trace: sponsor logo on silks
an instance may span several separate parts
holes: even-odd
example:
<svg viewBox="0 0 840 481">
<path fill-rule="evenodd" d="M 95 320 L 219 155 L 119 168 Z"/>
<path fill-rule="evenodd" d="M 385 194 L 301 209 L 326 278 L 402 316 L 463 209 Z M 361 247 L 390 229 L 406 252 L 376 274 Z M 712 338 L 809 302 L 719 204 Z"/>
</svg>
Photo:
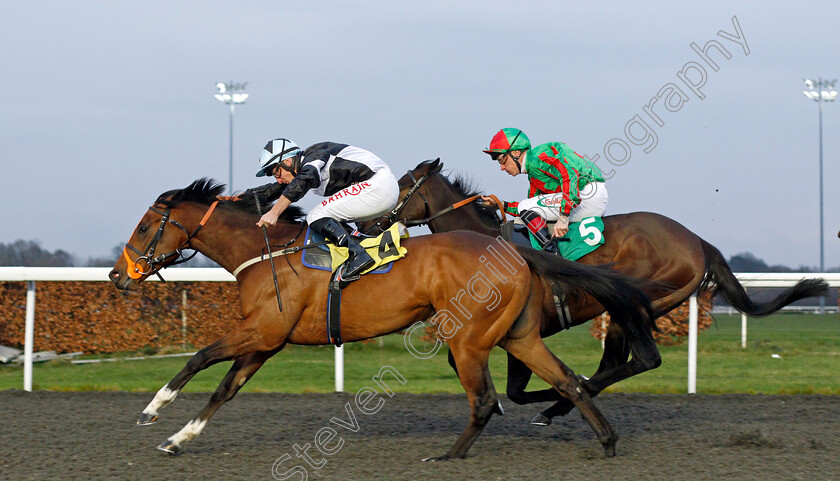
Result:
<svg viewBox="0 0 840 481">
<path fill-rule="evenodd" d="M 570 201 L 563 195 L 557 194 L 559 195 L 547 196 L 543 197 L 538 200 L 537 203 L 538 206 L 547 207 L 557 207 L 561 206 L 565 202 Z"/>
<path fill-rule="evenodd" d="M 322 202 L 322 206 L 326 206 L 327 204 L 345 197 L 355 196 L 363 192 L 367 188 L 372 186 L 369 182 L 360 182 L 342 190 L 334 194 Z"/>
</svg>

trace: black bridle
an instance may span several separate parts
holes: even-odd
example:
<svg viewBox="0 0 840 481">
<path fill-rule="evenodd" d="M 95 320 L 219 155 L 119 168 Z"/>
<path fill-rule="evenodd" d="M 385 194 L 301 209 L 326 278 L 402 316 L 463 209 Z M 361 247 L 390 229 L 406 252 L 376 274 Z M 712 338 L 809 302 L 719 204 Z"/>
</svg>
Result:
<svg viewBox="0 0 840 481">
<path fill-rule="evenodd" d="M 429 211 L 429 205 L 428 201 L 422 193 L 418 192 L 419 189 L 431 175 L 430 173 L 424 174 L 420 179 L 416 179 L 412 171 L 410 169 L 407 173 L 414 183 L 406 194 L 389 213 L 387 216 L 383 216 L 387 221 L 389 226 L 398 220 L 400 214 L 415 193 L 419 194 L 423 200 L 425 205 L 426 215 Z M 407 227 L 420 225 L 423 223 L 416 221 L 406 221 L 402 223 Z M 382 221 L 378 221 L 366 230 L 368 231 L 377 226 L 383 233 L 385 229 L 382 228 Z"/>
<path fill-rule="evenodd" d="M 171 206 L 162 211 L 151 205 L 149 210 L 162 216 L 157 231 L 143 252 L 127 242 L 123 251 L 124 256 L 128 264 L 128 274 L 131 279 L 138 279 L 143 276 L 156 275 L 162 282 L 166 282 L 159 272 L 162 268 L 187 262 L 199 252 L 191 247 L 190 242 L 202 228 L 218 203 L 218 200 L 212 204 L 197 228 L 192 233 L 180 223 L 170 217 Z M 155 256 L 155 251 L 167 224 L 171 224 L 183 230 L 187 235 L 187 239 L 172 251 Z M 139 257 L 133 261 L 128 255 L 128 250 L 135 252 Z M 193 250 L 192 254 L 186 256 L 182 253 L 184 249 Z M 177 256 L 174 261 L 167 263 L 165 262 L 173 256 Z M 141 263 L 145 264 L 148 270 L 142 267 Z"/>
<path fill-rule="evenodd" d="M 480 194 L 473 196 L 449 206 L 433 214 L 430 214 L 430 205 L 428 200 L 419 189 L 432 174 L 426 173 L 418 180 L 410 169 L 407 173 L 414 183 L 403 198 L 387 216 L 383 216 L 390 225 L 397 221 L 400 214 L 412 197 L 416 193 L 420 196 L 424 203 L 424 218 L 413 220 L 403 220 L 402 223 L 407 227 L 419 226 L 428 224 L 435 219 L 452 211 L 481 198 Z M 498 199 L 491 195 L 496 202 L 502 215 L 503 221 L 505 216 L 503 205 Z M 382 221 L 378 221 L 366 230 L 365 235 L 374 227 L 378 227 L 383 232 Z"/>
</svg>

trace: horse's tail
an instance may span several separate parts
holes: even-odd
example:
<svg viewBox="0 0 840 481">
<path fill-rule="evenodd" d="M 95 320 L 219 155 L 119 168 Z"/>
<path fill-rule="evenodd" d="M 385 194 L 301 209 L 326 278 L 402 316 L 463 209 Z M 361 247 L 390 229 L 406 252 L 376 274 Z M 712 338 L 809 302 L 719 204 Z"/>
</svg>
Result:
<svg viewBox="0 0 840 481">
<path fill-rule="evenodd" d="M 750 316 L 763 316 L 768 315 L 800 299 L 828 294 L 828 285 L 824 279 L 804 279 L 784 291 L 776 297 L 766 302 L 759 303 L 752 301 L 741 284 L 737 279 L 723 256 L 718 249 L 701 239 L 702 245 L 706 259 L 706 274 L 699 290 L 711 292 L 713 296 L 720 293 L 729 304 L 737 310 Z"/>
<path fill-rule="evenodd" d="M 517 250 L 532 270 L 548 283 L 556 296 L 569 300 L 589 295 L 596 299 L 611 314 L 611 321 L 618 323 L 628 340 L 633 358 L 649 370 L 661 365 L 661 359 L 651 332 L 653 309 L 649 297 L 639 288 L 648 284 L 602 267 L 587 266 L 569 261 L 554 255 L 516 245 Z"/>
</svg>

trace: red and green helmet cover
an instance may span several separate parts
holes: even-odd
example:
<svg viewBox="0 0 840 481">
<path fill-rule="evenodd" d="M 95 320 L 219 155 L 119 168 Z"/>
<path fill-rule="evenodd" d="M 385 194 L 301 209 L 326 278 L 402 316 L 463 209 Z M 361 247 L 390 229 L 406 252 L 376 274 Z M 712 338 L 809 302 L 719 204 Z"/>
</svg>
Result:
<svg viewBox="0 0 840 481">
<path fill-rule="evenodd" d="M 491 140 L 489 147 L 482 151 L 489 154 L 496 153 L 503 153 L 511 151 L 524 150 L 528 150 L 531 146 L 529 138 L 521 130 L 514 128 L 503 128 L 497 132 Z"/>
</svg>

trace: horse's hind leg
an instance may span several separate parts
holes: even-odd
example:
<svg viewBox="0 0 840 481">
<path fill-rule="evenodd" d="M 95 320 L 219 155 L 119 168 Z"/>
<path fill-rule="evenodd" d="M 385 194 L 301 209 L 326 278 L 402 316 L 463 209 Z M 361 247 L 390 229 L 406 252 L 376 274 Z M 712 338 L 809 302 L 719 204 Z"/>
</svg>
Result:
<svg viewBox="0 0 840 481">
<path fill-rule="evenodd" d="M 157 392 L 154 398 L 143 411 L 137 421 L 137 425 L 147 425 L 156 422 L 159 416 L 158 410 L 169 404 L 175 399 L 182 388 L 199 372 L 219 362 L 230 360 L 238 353 L 259 351 L 258 347 L 248 350 L 243 349 L 243 344 L 249 342 L 252 335 L 240 332 L 230 333 L 212 344 L 200 350 L 188 360 L 185 366 L 163 387 Z"/>
<path fill-rule="evenodd" d="M 453 346 L 454 342 L 450 341 L 450 348 L 458 368 L 459 379 L 467 394 L 471 409 L 469 424 L 449 451 L 442 456 L 434 458 L 427 458 L 423 461 L 434 461 L 465 457 L 468 451 L 489 420 L 493 413 L 497 412 L 498 400 L 488 367 L 489 350 L 485 350 L 469 346 L 457 347 Z"/>
<path fill-rule="evenodd" d="M 629 345 L 623 333 L 618 325 L 610 322 L 605 338 L 604 352 L 600 365 L 593 377 L 606 373 L 612 372 L 621 366 L 627 366 L 630 353 Z M 551 424 L 554 417 L 568 414 L 576 406 L 567 399 L 563 398 L 559 399 L 550 399 L 556 402 L 532 418 L 530 424 L 538 426 L 546 426 Z M 589 394 L 594 397 L 601 391 L 592 390 L 588 381 L 583 383 Z"/>
<path fill-rule="evenodd" d="M 594 404 L 589 395 L 579 382 L 573 371 L 552 354 L 539 337 L 534 334 L 527 337 L 518 339 L 508 339 L 499 345 L 525 363 L 534 373 L 554 387 L 564 397 L 573 403 L 579 410 L 582 416 L 591 426 L 602 445 L 607 457 L 615 456 L 615 448 L 617 436 L 603 415 Z"/>
<path fill-rule="evenodd" d="M 249 354 L 236 360 L 212 396 L 210 400 L 201 411 L 198 416 L 185 425 L 179 432 L 170 437 L 158 446 L 158 449 L 174 455 L 181 451 L 181 444 L 194 438 L 200 434 L 206 424 L 222 404 L 232 399 L 239 390 L 254 374 L 277 350 L 272 351 L 257 352 Z"/>
<path fill-rule="evenodd" d="M 525 390 L 533 372 L 521 361 L 508 352 L 508 372 L 506 393 L 510 400 L 515 403 L 521 405 L 533 403 L 555 401 L 560 397 L 557 391 L 554 388 L 537 391 L 527 392 Z"/>
</svg>

